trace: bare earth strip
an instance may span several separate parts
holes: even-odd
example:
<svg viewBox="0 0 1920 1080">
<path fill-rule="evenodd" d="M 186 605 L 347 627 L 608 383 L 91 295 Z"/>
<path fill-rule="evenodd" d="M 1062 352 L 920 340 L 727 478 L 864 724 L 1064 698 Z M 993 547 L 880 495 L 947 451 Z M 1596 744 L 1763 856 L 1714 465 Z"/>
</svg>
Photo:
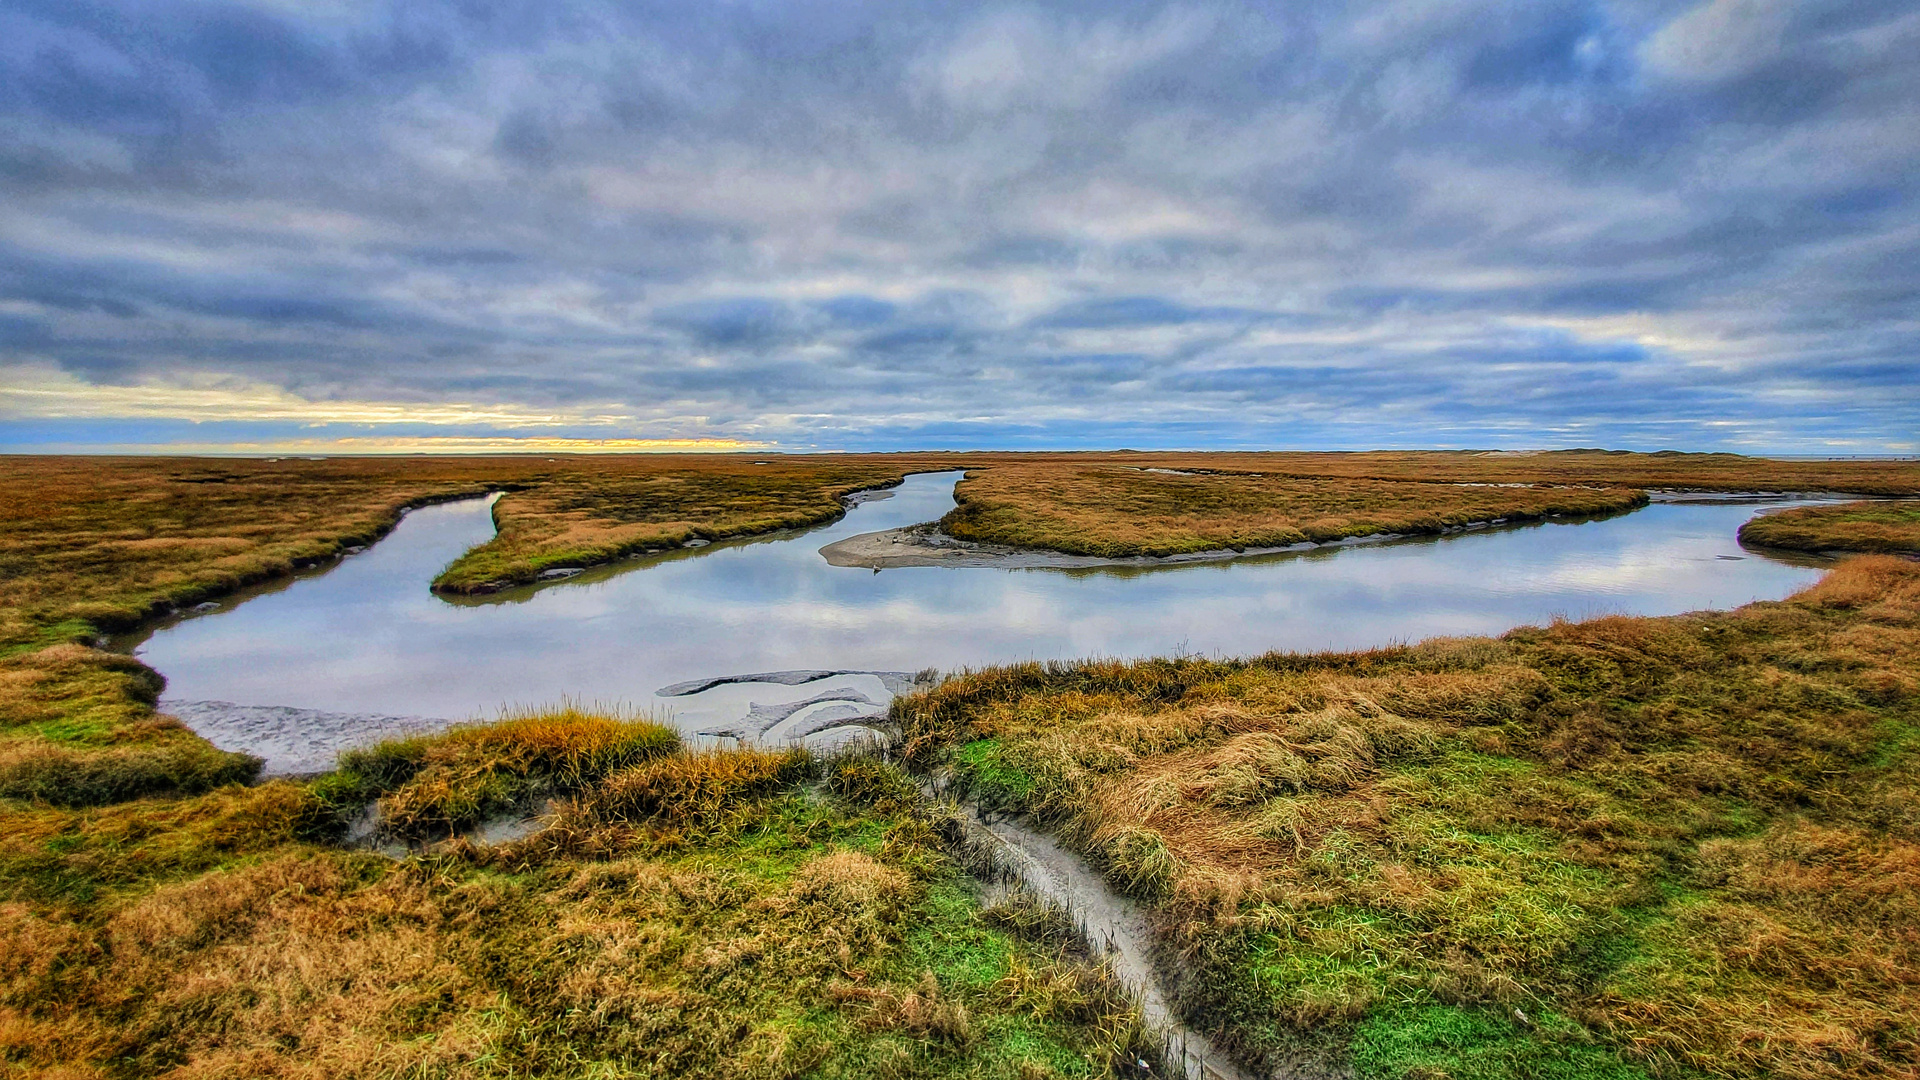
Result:
<svg viewBox="0 0 1920 1080">
<path fill-rule="evenodd" d="M 1010 569 L 1039 568 L 1151 567 L 1199 563 L 1313 550 L 1323 547 L 1385 542 L 1405 538 L 1404 534 L 1382 533 L 1319 544 L 1306 542 L 1283 546 L 1209 550 L 1162 556 L 1114 556 L 1078 555 L 1042 549 L 960 540 L 943 533 L 936 525 L 927 524 L 857 535 L 822 547 L 819 552 L 831 565 L 877 569 L 918 566 L 991 567 Z"/>
</svg>

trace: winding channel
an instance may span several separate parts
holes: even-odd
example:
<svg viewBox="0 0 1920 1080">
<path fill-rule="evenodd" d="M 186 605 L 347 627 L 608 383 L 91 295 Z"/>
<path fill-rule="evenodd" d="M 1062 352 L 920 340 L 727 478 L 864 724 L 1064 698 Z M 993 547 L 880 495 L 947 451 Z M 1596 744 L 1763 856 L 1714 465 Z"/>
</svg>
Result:
<svg viewBox="0 0 1920 1080">
<path fill-rule="evenodd" d="M 1734 533 L 1754 513 L 1791 500 L 1662 502 L 1607 520 L 1500 527 L 1442 537 L 1198 563 L 1070 568 L 908 567 L 879 571 L 829 565 L 819 549 L 867 533 L 934 521 L 951 508 L 956 473 L 915 474 L 895 490 L 861 498 L 834 524 L 623 561 L 546 584 L 451 602 L 427 589 L 444 564 L 494 532 L 487 499 L 418 508 L 381 542 L 324 570 L 236 595 L 208 611 L 187 613 L 119 642 L 169 679 L 162 705 L 220 746 L 262 755 L 273 774 L 325 770 L 339 750 L 391 732 L 425 729 L 562 700 L 652 712 L 693 733 L 780 740 L 831 736 L 832 723 L 874 715 L 918 672 L 1031 660 L 1370 648 L 1443 635 L 1498 634 L 1515 626 L 1603 614 L 1667 614 L 1782 597 L 1818 578 L 1819 562 L 1791 563 L 1740 548 Z M 813 676 L 793 684 L 719 677 L 799 671 Z"/>
</svg>

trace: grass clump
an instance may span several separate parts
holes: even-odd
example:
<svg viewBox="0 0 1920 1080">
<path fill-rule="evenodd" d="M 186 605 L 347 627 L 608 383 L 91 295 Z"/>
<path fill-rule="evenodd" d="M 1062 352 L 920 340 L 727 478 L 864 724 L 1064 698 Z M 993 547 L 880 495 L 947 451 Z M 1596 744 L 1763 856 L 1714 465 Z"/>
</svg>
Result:
<svg viewBox="0 0 1920 1080">
<path fill-rule="evenodd" d="M 196 795 L 230 784 L 250 783 L 257 777 L 262 764 L 258 757 L 218 750 L 194 738 L 177 738 L 162 747 L 92 750 L 79 750 L 57 745 L 11 744 L 0 749 L 0 799 L 17 799 L 67 806 L 93 806 L 156 795 Z"/>
<path fill-rule="evenodd" d="M 348 816 L 366 802 L 377 797 L 382 830 L 398 838 L 419 839 L 456 832 L 512 810 L 527 808 L 535 798 L 570 794 L 638 764 L 676 752 L 680 746 L 677 730 L 653 720 L 617 717 L 566 707 L 511 715 L 496 723 L 458 727 L 442 734 L 395 739 L 341 755 L 340 770 L 318 783 L 317 790 L 337 808 L 337 818 Z"/>
<path fill-rule="evenodd" d="M 910 777 L 896 767 L 867 755 L 850 755 L 830 762 L 827 771 L 827 788 L 831 793 L 856 805 L 870 807 L 882 813 L 896 812 L 915 805 L 921 800 L 921 793 Z"/>
<path fill-rule="evenodd" d="M 1920 554 L 1920 503 L 1879 501 L 1797 508 L 1759 516 L 1743 525 L 1738 536 L 1744 543 L 1784 549 L 1816 552 L 1833 551 Z"/>
<path fill-rule="evenodd" d="M 581 812 L 597 822 L 624 824 L 666 822 L 674 825 L 709 822 L 734 804 L 795 783 L 814 772 L 814 758 L 804 749 L 796 748 L 782 751 L 737 750 L 690 753 L 637 766 L 614 775 L 577 805 Z"/>
<path fill-rule="evenodd" d="M 1863 556 L 1788 601 L 1672 618 L 1610 618 L 1362 653 L 1014 666 L 965 675 L 895 705 L 907 762 L 1036 819 L 1102 867 L 1113 885 L 1148 900 L 1168 952 L 1190 960 L 1178 997 L 1188 1015 L 1258 1066 L 1278 1070 L 1307 1058 L 1366 1077 L 1640 1076 L 1909 1076 L 1920 1070 L 1920 801 L 1920 564 Z"/>
</svg>

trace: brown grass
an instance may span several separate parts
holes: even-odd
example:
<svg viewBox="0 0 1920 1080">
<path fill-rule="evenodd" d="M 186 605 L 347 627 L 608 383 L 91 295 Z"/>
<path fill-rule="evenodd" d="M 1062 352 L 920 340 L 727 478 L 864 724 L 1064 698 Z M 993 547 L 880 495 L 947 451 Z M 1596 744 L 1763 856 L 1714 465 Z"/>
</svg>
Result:
<svg viewBox="0 0 1920 1080">
<path fill-rule="evenodd" d="M 1582 449 L 1538 452 L 1435 451 L 1379 451 L 1348 453 L 1270 452 L 1153 453 L 1090 455 L 1080 460 L 1180 469 L 1237 471 L 1282 476 L 1418 481 L 1545 484 L 1711 491 L 1830 491 L 1874 495 L 1920 495 L 1920 461 L 1787 461 L 1738 455 L 1669 452 L 1650 453 Z M 1064 455 L 1048 460 L 1070 460 Z"/>
<path fill-rule="evenodd" d="M 599 783 L 615 772 L 674 753 L 681 746 L 677 730 L 646 718 L 586 713 L 574 705 L 514 714 L 494 723 L 462 726 L 440 734 L 391 740 L 342 754 L 339 770 L 316 787 L 336 807 L 341 821 L 377 797 L 381 829 L 386 835 L 407 840 L 428 839 L 463 830 L 492 817 L 530 809 L 536 799 L 570 794 Z"/>
<path fill-rule="evenodd" d="M 1117 465 L 1048 465 L 1002 465 L 972 473 L 954 492 L 959 506 L 942 520 L 943 530 L 957 538 L 1108 557 L 1175 554 L 1212 550 L 1275 547 L 1384 533 L 1432 534 L 1473 524 L 1619 512 L 1645 504 L 1646 495 L 1634 489 L 1545 486 L 1493 486 L 1236 473 L 1177 475 Z"/>
<path fill-rule="evenodd" d="M 622 768 L 603 797 L 581 797 L 550 836 L 489 853 L 459 845 L 398 865 L 316 846 L 362 779 L 240 787 L 254 763 L 213 749 L 153 710 L 160 679 L 138 663 L 71 643 L 324 560 L 383 533 L 406 505 L 500 489 L 503 543 L 467 564 L 468 581 L 518 580 L 558 560 L 593 561 L 638 547 L 813 522 L 837 514 L 836 493 L 922 468 L 1126 464 L 1362 480 L 1846 490 L 1897 495 L 1920 490 L 1912 464 L 1788 464 L 1720 455 L 1013 455 L 743 458 L 206 460 L 7 458 L 0 468 L 0 1041 L 9 1075 L 774 1075 L 1029 1076 L 1099 1072 L 1135 1046 L 1116 1005 L 980 924 L 898 777 L 840 774 L 826 803 L 800 795 L 794 764 L 679 756 Z M 1912 762 L 1916 600 L 1896 572 L 1874 566 L 1834 576 L 1795 602 L 1648 631 L 1632 620 L 1365 658 L 1017 671 L 924 701 L 917 753 L 951 752 L 979 792 L 1065 823 L 1136 892 L 1187 901 L 1168 932 L 1221 980 L 1188 988 L 1196 1008 L 1271 1050 L 1280 1020 L 1371 1015 L 1414 992 L 1464 1002 L 1541 998 L 1661 1068 L 1809 1076 L 1912 1072 L 1912 932 L 1905 885 L 1920 819 Z M 433 760 L 394 755 L 388 795 L 419 779 L 420 804 L 452 822 L 462 754 L 514 763 L 511 776 L 568 775 L 568 739 L 522 740 Z"/>
<path fill-rule="evenodd" d="M 1920 503 L 1875 501 L 1792 509 L 1763 515 L 1745 524 L 1738 535 L 1743 542 L 1761 546 L 1814 552 L 1839 551 L 1920 554 Z"/>
<path fill-rule="evenodd" d="M 1520 1008 L 1540 1022 L 1566 1024 L 1663 1076 L 1920 1076 L 1920 694 L 1920 566 L 1897 558 L 1855 558 L 1791 601 L 1668 619 L 1612 618 L 1372 653 L 990 669 L 898 705 L 910 760 L 946 769 L 984 801 L 1033 814 L 1103 866 L 1114 883 L 1154 902 L 1166 941 L 1197 965 L 1186 1003 L 1250 1055 L 1278 1060 L 1326 1030 L 1346 1030 L 1356 1060 L 1396 1060 L 1376 1040 L 1432 1022 L 1431 1008 Z"/>
<path fill-rule="evenodd" d="M 806 795 L 787 755 L 667 757 L 624 775 L 623 796 L 575 815 L 574 826 L 598 832 L 588 859 L 531 838 L 505 853 L 455 845 L 432 857 L 398 861 L 297 843 L 312 794 L 286 781 L 172 802 L 130 803 L 84 814 L 44 809 L 19 815 L 0 848 L 0 1055 L 9 1075 L 27 1077 L 715 1076 L 918 1076 L 935 1078 L 1100 1075 L 1144 1052 L 1136 1014 L 1100 970 L 1066 962 L 976 920 L 966 887 L 912 806 L 886 816 Z M 644 815 L 630 796 L 648 784 L 706 791 L 700 834 L 675 804 Z M 552 743 L 525 723 L 500 730 L 492 742 Z M 1047 1009 L 1040 971 L 1080 996 Z"/>
<path fill-rule="evenodd" d="M 369 543 L 393 526 L 402 508 L 499 489 L 510 492 L 495 509 L 503 535 L 459 563 L 446 584 L 461 589 L 488 579 L 529 580 L 557 560 L 600 562 L 637 547 L 676 544 L 697 534 L 711 539 L 829 520 L 840 513 L 839 494 L 893 482 L 914 468 L 943 467 L 944 458 L 884 456 L 774 459 L 768 466 L 730 455 L 626 457 L 344 458 L 301 460 L 0 457 L 0 646 L 80 639 L 326 561 L 345 547 Z"/>
</svg>

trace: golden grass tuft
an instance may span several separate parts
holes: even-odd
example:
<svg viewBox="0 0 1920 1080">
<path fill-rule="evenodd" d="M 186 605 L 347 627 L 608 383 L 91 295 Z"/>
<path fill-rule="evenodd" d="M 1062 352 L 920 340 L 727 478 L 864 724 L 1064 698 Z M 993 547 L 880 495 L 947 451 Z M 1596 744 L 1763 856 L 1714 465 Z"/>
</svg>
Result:
<svg viewBox="0 0 1920 1080">
<path fill-rule="evenodd" d="M 653 720 L 589 712 L 572 706 L 510 714 L 498 722 L 457 727 L 440 735 L 399 738 L 341 755 L 341 773 L 330 783 L 347 812 L 358 802 L 378 795 L 382 828 L 396 837 L 421 838 L 456 831 L 528 804 L 532 799 L 576 792 L 618 771 L 678 751 L 680 740 L 677 730 Z"/>
<path fill-rule="evenodd" d="M 635 766 L 613 775 L 577 803 L 577 812 L 593 821 L 629 824 L 660 822 L 669 824 L 696 823 L 723 813 L 732 802 L 764 795 L 794 782 L 814 768 L 811 755 L 799 749 L 781 751 L 752 749 L 715 751 L 683 754 Z"/>
</svg>

